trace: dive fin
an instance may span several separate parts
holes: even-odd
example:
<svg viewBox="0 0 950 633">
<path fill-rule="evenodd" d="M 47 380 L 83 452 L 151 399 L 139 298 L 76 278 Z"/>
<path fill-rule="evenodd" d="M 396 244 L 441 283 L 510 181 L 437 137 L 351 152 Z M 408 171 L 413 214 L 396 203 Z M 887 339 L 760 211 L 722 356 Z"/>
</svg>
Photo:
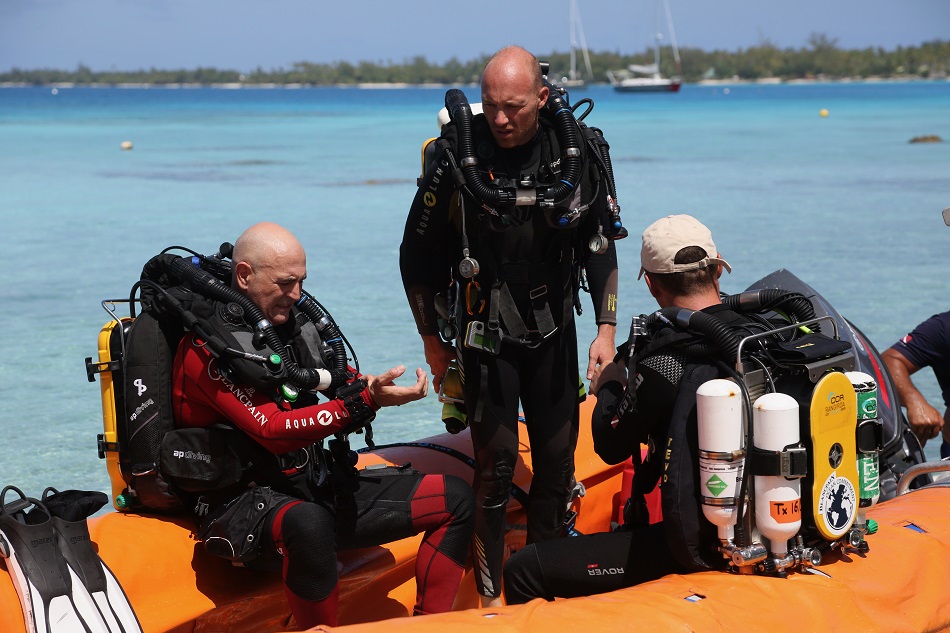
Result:
<svg viewBox="0 0 950 633">
<path fill-rule="evenodd" d="M 48 488 L 43 492 L 42 501 L 50 514 L 52 524 L 56 533 L 60 550 L 68 566 L 74 585 L 78 583 L 84 588 L 89 598 L 88 605 L 74 593 L 74 598 L 84 616 L 91 610 L 95 612 L 88 616 L 92 621 L 97 618 L 104 622 L 109 633 L 141 633 L 142 629 L 135 613 L 124 591 L 112 572 L 99 556 L 90 538 L 87 519 L 109 501 L 107 495 L 98 491 L 69 490 L 60 492 L 53 488 Z"/>
<path fill-rule="evenodd" d="M 64 558 L 58 549 L 57 538 L 50 513 L 38 500 L 26 497 L 17 487 L 6 486 L 0 494 L 0 556 L 12 578 L 21 603 L 26 629 L 30 633 L 83 632 L 107 631 L 105 624 L 97 615 L 89 621 L 83 618 L 73 599 L 74 582 Z M 11 491 L 19 495 L 19 499 L 6 503 L 6 495 Z"/>
</svg>

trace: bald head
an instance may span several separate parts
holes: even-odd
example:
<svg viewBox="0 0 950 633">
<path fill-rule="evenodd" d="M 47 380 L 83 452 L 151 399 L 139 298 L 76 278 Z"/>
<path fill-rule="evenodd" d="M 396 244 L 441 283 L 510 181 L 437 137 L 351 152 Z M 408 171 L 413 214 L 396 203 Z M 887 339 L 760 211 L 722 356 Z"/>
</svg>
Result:
<svg viewBox="0 0 950 633">
<path fill-rule="evenodd" d="M 277 224 L 269 222 L 263 222 L 254 225 L 242 233 L 235 242 L 232 260 L 235 262 L 246 261 L 254 265 L 263 265 L 277 258 L 290 255 L 300 255 L 305 258 L 304 249 L 295 236 L 287 229 Z"/>
<path fill-rule="evenodd" d="M 233 268 L 232 286 L 247 295 L 264 313 L 265 317 L 275 325 L 280 325 L 289 319 L 291 307 L 299 300 L 303 282 L 306 277 L 306 255 L 302 245 L 292 233 L 280 225 L 268 222 L 263 222 L 250 227 L 236 240 L 232 254 Z"/>
<path fill-rule="evenodd" d="M 539 126 L 539 113 L 549 97 L 549 89 L 543 85 L 540 65 L 536 57 L 526 50 L 517 46 L 509 46 L 498 51 L 487 63 L 482 76 L 482 108 L 496 143 L 504 149 L 523 145 L 533 140 Z"/>
<path fill-rule="evenodd" d="M 538 90 L 542 87 L 542 75 L 539 61 L 532 53 L 519 46 L 509 46 L 501 49 L 492 56 L 484 68 L 482 79 L 483 90 L 486 83 L 509 82 L 528 82 L 531 89 Z"/>
</svg>

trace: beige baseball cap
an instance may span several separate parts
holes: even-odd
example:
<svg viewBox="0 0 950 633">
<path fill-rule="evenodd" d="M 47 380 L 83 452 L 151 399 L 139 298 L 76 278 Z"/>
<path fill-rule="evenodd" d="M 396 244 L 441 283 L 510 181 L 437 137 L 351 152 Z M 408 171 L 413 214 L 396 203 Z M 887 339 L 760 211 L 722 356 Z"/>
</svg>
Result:
<svg viewBox="0 0 950 633">
<path fill-rule="evenodd" d="M 646 272 L 661 274 L 684 272 L 708 267 L 713 264 L 720 264 L 731 274 L 731 266 L 724 260 L 717 257 L 718 252 L 709 229 L 690 215 L 681 214 L 667 216 L 654 222 L 642 233 L 641 267 L 638 279 Z M 675 256 L 682 249 L 691 246 L 702 248 L 706 253 L 707 257 L 699 261 L 686 264 L 674 264 Z"/>
</svg>

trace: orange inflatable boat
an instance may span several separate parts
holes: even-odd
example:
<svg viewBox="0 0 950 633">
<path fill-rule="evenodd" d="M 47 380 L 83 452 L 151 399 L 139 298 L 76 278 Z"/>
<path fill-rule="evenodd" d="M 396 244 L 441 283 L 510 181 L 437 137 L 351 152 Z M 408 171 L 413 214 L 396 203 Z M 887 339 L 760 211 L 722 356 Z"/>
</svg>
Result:
<svg viewBox="0 0 950 633">
<path fill-rule="evenodd" d="M 495 630 L 530 633 L 581 627 L 601 630 L 768 631 L 935 631 L 950 627 L 950 587 L 944 581 L 950 557 L 950 489 L 936 483 L 875 506 L 869 514 L 881 527 L 868 538 L 870 553 L 829 559 L 812 573 L 792 573 L 785 579 L 714 572 L 675 576 L 609 594 L 547 603 L 540 601 L 490 610 L 478 609 L 474 581 L 470 574 L 465 578 L 452 613 L 408 619 L 415 597 L 413 565 L 419 537 L 341 555 L 341 629 L 355 631 L 461 631 L 490 626 Z M 278 577 L 235 567 L 206 553 L 195 537 L 189 520 L 113 512 L 90 519 L 90 532 L 101 556 L 122 584 L 145 632 L 282 631 L 295 628 Z M 576 477 L 585 493 L 574 500 L 578 532 L 587 533 L 606 530 L 617 517 L 624 474 L 623 466 L 606 466 L 595 454 L 584 424 L 577 451 Z M 465 432 L 387 447 L 362 454 L 360 467 L 376 463 L 411 463 L 423 471 L 452 473 L 470 479 L 470 439 Z M 0 574 L 0 632 L 25 630 L 18 599 L 8 573 Z M 517 501 L 509 505 L 507 545 L 512 552 L 524 544 L 524 514 Z M 524 490 L 530 487 L 530 456 L 526 445 L 521 447 L 515 483 Z M 588 399 L 581 413 L 588 418 L 593 399 Z"/>
<path fill-rule="evenodd" d="M 734 547 L 719 534 L 735 568 L 749 573 L 708 572 L 671 577 L 603 595 L 481 610 L 471 572 L 464 579 L 451 613 L 408 619 L 415 599 L 414 561 L 420 536 L 340 555 L 340 628 L 356 632 L 465 631 L 484 627 L 516 633 L 545 633 L 567 629 L 722 632 L 727 631 L 936 631 L 950 629 L 950 586 L 944 581 L 950 560 L 950 487 L 932 473 L 950 471 L 950 462 L 927 463 L 903 416 L 893 385 L 876 351 L 859 330 L 837 313 L 819 294 L 786 271 L 778 271 L 756 283 L 756 288 L 795 290 L 811 300 L 817 319 L 831 320 L 837 337 L 850 342 L 850 350 L 823 364 L 806 365 L 817 382 L 810 399 L 809 498 L 766 498 L 759 507 L 783 506 L 793 516 L 808 515 L 820 533 L 819 519 L 836 518 L 827 536 L 828 556 L 810 556 L 812 545 L 796 539 L 794 552 L 768 552 L 771 569 L 790 569 L 786 578 L 750 573 L 760 562 L 754 543 Z M 89 519 L 90 539 L 123 588 L 145 632 L 266 632 L 295 630 L 279 576 L 239 568 L 206 553 L 189 519 L 151 516 L 132 512 L 113 512 Z M 582 534 L 605 531 L 618 519 L 631 476 L 629 467 L 605 465 L 593 450 L 589 421 L 594 399 L 589 397 L 581 408 L 581 432 L 575 455 L 575 529 Z M 467 431 L 376 448 L 360 455 L 359 467 L 409 462 L 421 472 L 453 474 L 470 481 L 473 477 L 471 440 Z M 105 434 L 100 442 L 116 491 L 121 492 L 112 379 L 107 371 L 102 373 Z M 875 454 L 873 473 L 882 501 L 866 511 L 879 527 L 875 534 L 856 527 L 857 488 L 872 480 L 854 470 L 855 461 Z M 0 633 L 26 630 L 19 599 L 9 573 L 0 572 Z M 700 459 L 715 460 L 717 479 L 704 479 L 707 490 L 719 495 L 738 452 L 710 446 L 700 453 Z M 515 494 L 508 508 L 506 546 L 511 553 L 524 545 L 526 520 Z M 804 476 L 787 455 L 802 450 L 798 444 L 784 442 L 774 451 L 781 463 L 765 474 L 775 480 Z M 514 479 L 516 491 L 530 490 L 531 466 L 529 446 L 521 444 Z M 867 381 L 877 384 L 876 415 L 862 416 L 858 392 Z M 100 364 L 111 368 L 108 342 L 118 318 L 100 334 Z M 788 544 L 790 536 L 770 537 L 756 515 L 756 528 L 767 538 Z M 703 501 L 722 509 L 738 495 Z M 744 417 L 758 429 L 757 410 Z M 91 380 L 96 364 L 86 361 Z M 746 469 L 759 478 L 758 465 Z M 861 429 L 871 428 L 870 444 Z M 735 397 L 728 389 L 716 397 Z M 706 429 L 727 428 L 717 422 Z"/>
</svg>

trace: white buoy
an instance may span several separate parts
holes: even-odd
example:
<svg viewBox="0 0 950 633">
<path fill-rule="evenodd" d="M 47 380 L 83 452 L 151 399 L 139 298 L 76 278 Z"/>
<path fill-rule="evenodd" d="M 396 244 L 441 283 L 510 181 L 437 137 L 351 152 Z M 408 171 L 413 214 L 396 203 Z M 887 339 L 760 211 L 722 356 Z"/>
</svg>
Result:
<svg viewBox="0 0 950 633">
<path fill-rule="evenodd" d="M 134 149 L 133 148 L 133 143 L 130 141 L 126 140 L 126 141 L 121 142 L 120 147 L 121 150 L 125 150 L 125 151 Z"/>
</svg>

